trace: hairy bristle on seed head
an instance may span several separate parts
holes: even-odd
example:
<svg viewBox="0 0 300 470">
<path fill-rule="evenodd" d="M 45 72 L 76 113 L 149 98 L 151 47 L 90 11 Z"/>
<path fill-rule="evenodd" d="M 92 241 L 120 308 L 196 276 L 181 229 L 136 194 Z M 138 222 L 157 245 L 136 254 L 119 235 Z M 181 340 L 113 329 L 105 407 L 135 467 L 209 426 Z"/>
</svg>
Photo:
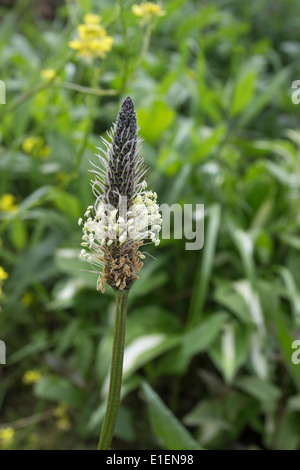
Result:
<svg viewBox="0 0 300 470">
<path fill-rule="evenodd" d="M 131 205 L 135 196 L 142 191 L 142 180 L 147 170 L 144 165 L 144 161 L 141 155 L 141 146 L 142 140 L 138 133 L 137 119 L 133 103 L 129 96 L 124 101 L 118 114 L 116 121 L 111 130 L 108 134 L 110 141 L 102 139 L 106 149 L 98 148 L 102 154 L 98 155 L 100 162 L 100 168 L 95 165 L 92 171 L 96 177 L 92 182 L 93 191 L 96 197 L 111 205 L 115 208 L 118 208 L 121 196 L 127 198 L 127 208 Z"/>
</svg>

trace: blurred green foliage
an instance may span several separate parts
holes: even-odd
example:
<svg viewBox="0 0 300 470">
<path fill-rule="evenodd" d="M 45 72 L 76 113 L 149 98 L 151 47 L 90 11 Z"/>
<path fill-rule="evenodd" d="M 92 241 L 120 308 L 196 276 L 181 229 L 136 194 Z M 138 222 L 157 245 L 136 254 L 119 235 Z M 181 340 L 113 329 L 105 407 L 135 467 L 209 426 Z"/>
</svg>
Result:
<svg viewBox="0 0 300 470">
<path fill-rule="evenodd" d="M 141 26 L 131 8 L 135 1 L 81 0 L 64 2 L 44 0 L 34 4 L 30 1 L 0 2 L 0 78 L 6 82 L 6 105 L 0 104 L 0 165 L 1 265 L 9 278 L 2 274 L 0 337 L 7 346 L 7 364 L 0 366 L 0 445 L 4 448 L 47 449 L 52 448 L 95 449 L 103 418 L 112 341 L 114 298 L 107 287 L 105 296 L 96 291 L 96 278 L 78 258 L 82 233 L 76 222 L 93 201 L 88 172 L 101 138 L 114 120 L 122 99 L 129 94 L 135 103 L 141 134 L 144 138 L 143 153 L 149 170 L 148 185 L 158 193 L 160 203 L 205 204 L 205 243 L 201 251 L 185 251 L 185 239 L 162 240 L 158 249 L 149 248 L 149 256 L 130 295 L 125 357 L 123 396 L 113 446 L 117 449 L 248 449 L 300 449 L 300 365 L 292 364 L 292 342 L 300 336 L 300 190 L 300 150 L 299 109 L 291 101 L 291 83 L 300 77 L 300 3 L 296 0 L 263 0 L 259 2 L 166 0 L 162 6 L 167 14 Z M 109 35 L 115 39 L 106 59 L 82 60 L 68 46 L 86 13 L 100 14 Z"/>
</svg>

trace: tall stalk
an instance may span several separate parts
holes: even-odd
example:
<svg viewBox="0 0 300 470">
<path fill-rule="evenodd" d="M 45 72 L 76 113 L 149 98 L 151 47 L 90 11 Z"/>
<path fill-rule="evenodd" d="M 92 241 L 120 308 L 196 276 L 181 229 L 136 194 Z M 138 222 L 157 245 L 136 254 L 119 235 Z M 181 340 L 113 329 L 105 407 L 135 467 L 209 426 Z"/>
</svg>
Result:
<svg viewBox="0 0 300 470">
<path fill-rule="evenodd" d="M 120 402 L 124 350 L 127 310 L 128 290 L 124 290 L 122 291 L 116 291 L 116 311 L 113 342 L 112 359 L 110 371 L 110 380 L 108 397 L 105 416 L 101 432 L 98 446 L 98 450 L 109 450 L 113 436 Z"/>
</svg>

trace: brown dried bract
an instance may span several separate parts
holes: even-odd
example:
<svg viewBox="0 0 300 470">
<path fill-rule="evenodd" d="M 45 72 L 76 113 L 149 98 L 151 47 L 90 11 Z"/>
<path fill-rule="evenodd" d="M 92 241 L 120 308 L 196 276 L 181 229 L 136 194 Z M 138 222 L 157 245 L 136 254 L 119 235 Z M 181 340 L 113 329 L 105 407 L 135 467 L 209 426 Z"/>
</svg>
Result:
<svg viewBox="0 0 300 470">
<path fill-rule="evenodd" d="M 120 291 L 124 289 L 129 290 L 138 278 L 137 273 L 143 265 L 137 253 L 139 248 L 143 243 L 140 241 L 135 243 L 131 240 L 128 241 L 121 245 L 117 240 L 109 247 L 105 247 L 103 258 L 100 260 L 104 262 L 103 271 L 98 281 L 98 287 L 103 294 L 104 290 L 104 281 L 115 290 L 119 290 Z"/>
</svg>

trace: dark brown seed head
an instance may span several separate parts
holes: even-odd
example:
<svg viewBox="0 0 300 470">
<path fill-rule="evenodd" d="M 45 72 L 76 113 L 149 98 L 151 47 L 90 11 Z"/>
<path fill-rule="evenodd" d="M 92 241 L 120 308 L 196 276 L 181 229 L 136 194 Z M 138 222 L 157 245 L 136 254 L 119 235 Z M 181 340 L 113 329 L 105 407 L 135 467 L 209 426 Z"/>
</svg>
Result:
<svg viewBox="0 0 300 470">
<path fill-rule="evenodd" d="M 110 149 L 106 187 L 106 201 L 117 209 L 120 196 L 127 196 L 128 205 L 131 204 L 135 188 L 135 180 L 137 153 L 137 121 L 133 103 L 130 97 L 127 97 L 123 103 L 116 120 L 112 137 L 112 145 Z"/>
</svg>

